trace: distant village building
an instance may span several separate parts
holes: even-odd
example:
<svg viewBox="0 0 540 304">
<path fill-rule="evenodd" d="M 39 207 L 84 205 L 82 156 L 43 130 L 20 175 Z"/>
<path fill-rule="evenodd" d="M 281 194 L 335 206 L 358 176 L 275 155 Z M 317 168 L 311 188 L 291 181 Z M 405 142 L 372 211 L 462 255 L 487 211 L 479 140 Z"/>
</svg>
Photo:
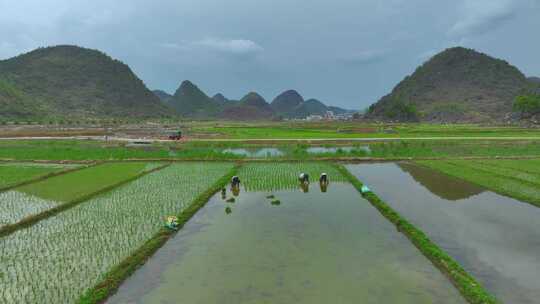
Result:
<svg viewBox="0 0 540 304">
<path fill-rule="evenodd" d="M 335 116 L 333 112 L 334 111 L 326 111 L 325 116 L 324 114 L 324 119 L 327 120 L 335 120 Z"/>
<path fill-rule="evenodd" d="M 323 120 L 323 116 L 319 115 L 310 115 L 306 117 L 306 120 L 309 121 L 319 121 Z"/>
</svg>

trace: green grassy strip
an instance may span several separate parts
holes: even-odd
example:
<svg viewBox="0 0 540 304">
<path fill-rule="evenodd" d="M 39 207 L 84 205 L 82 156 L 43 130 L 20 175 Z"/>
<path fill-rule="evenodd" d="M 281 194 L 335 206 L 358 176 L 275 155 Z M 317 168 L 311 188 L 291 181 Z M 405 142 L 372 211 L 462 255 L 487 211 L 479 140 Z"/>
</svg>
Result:
<svg viewBox="0 0 540 304">
<path fill-rule="evenodd" d="M 43 175 L 30 179 L 22 181 L 18 183 L 7 186 L 3 188 L 0 188 L 0 192 L 4 192 L 15 188 L 23 186 L 42 181 L 49 178 L 77 171 L 95 166 L 99 164 L 101 164 L 101 162 L 95 162 L 87 166 L 83 165 L 79 167 L 66 169 L 54 172 L 53 172 Z"/>
<path fill-rule="evenodd" d="M 129 178 L 103 188 L 99 190 L 80 197 L 76 199 L 53 208 L 46 210 L 42 212 L 25 218 L 16 223 L 3 226 L 0 230 L 0 238 L 11 234 L 21 229 L 31 227 L 40 221 L 48 218 L 54 216 L 59 213 L 74 207 L 96 196 L 114 189 L 137 179 L 145 175 L 162 169 L 170 165 L 168 162 L 167 164 L 157 167 L 151 170 L 145 171 Z"/>
<path fill-rule="evenodd" d="M 108 297 L 115 293 L 122 283 L 150 258 L 155 252 L 165 244 L 167 240 L 175 234 L 175 231 L 163 227 L 161 230 L 123 261 L 104 275 L 102 281 L 84 293 L 77 303 L 84 304 L 104 303 Z M 236 175 L 240 165 L 238 164 L 222 177 L 206 191 L 198 196 L 193 203 L 178 215 L 178 228 L 181 229 L 193 215 L 207 203 L 213 195 L 222 189 L 230 180 L 233 175 Z"/>
<path fill-rule="evenodd" d="M 398 230 L 406 236 L 442 273 L 446 275 L 467 301 L 472 304 L 477 304 L 500 303 L 496 298 L 483 288 L 483 286 L 479 283 L 460 266 L 455 260 L 428 238 L 426 234 L 406 220 L 375 194 L 372 192 L 363 195 L 380 213 L 396 226 Z M 363 184 L 342 165 L 337 165 L 338 169 L 351 183 L 359 192 Z"/>
</svg>

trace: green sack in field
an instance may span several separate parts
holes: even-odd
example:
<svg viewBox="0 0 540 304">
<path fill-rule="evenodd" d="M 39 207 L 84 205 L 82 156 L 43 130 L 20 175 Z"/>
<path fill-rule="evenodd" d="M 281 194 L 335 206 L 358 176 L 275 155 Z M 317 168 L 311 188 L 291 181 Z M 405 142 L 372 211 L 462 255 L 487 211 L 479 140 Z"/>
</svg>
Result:
<svg viewBox="0 0 540 304">
<path fill-rule="evenodd" d="M 368 194 L 366 193 L 371 192 L 371 190 L 365 185 L 364 184 L 361 188 L 361 193 L 364 194 Z"/>
</svg>

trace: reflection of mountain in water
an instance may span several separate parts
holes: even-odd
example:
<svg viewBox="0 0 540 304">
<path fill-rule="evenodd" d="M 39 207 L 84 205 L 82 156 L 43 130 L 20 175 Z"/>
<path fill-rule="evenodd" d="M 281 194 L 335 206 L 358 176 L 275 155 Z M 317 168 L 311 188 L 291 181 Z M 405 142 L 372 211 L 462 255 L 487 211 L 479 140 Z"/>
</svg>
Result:
<svg viewBox="0 0 540 304">
<path fill-rule="evenodd" d="M 454 201 L 465 199 L 483 192 L 483 188 L 463 180 L 451 177 L 438 172 L 434 170 L 409 163 L 397 163 L 398 166 L 405 172 L 411 175 L 415 180 L 426 188 L 432 193 L 443 199 Z"/>
</svg>

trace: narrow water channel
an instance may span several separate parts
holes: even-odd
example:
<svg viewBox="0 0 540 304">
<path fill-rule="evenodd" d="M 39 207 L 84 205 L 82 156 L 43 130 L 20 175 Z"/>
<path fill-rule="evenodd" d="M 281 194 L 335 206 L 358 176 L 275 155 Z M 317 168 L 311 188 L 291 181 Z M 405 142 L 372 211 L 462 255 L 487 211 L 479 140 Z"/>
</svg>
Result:
<svg viewBox="0 0 540 304">
<path fill-rule="evenodd" d="M 461 265 L 504 303 L 540 304 L 540 208 L 500 195 L 458 179 L 452 178 L 430 169 L 407 163 L 380 163 L 374 164 L 349 165 L 348 169 L 398 212 L 429 235 L 429 237 L 456 259 Z"/>
<path fill-rule="evenodd" d="M 419 251 L 348 184 L 332 183 L 324 194 L 317 185 L 312 185 L 307 194 L 301 191 L 253 192 L 242 191 L 233 203 L 227 203 L 218 193 L 187 223 L 185 227 L 139 270 L 123 284 L 117 294 L 110 299 L 109 303 L 300 303 L 465 303 L 463 299 L 451 284 Z M 272 193 L 275 198 L 266 198 Z"/>
</svg>

